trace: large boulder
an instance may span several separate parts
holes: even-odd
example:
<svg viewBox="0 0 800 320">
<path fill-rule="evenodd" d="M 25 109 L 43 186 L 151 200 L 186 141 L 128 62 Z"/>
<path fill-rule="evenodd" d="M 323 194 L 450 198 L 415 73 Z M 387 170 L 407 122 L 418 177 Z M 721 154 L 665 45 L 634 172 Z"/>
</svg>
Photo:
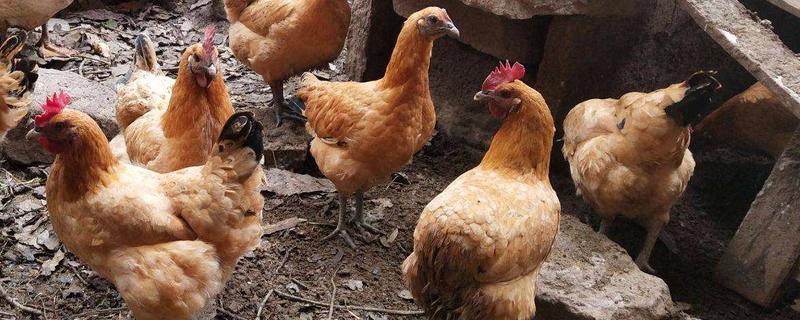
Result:
<svg viewBox="0 0 800 320">
<path fill-rule="evenodd" d="M 550 256 L 543 266 L 539 278 L 537 297 L 537 319 L 552 320 L 558 319 L 595 320 L 642 320 L 680 318 L 680 312 L 671 298 L 668 287 L 660 278 L 644 273 L 638 268 L 624 249 L 606 237 L 596 232 L 573 216 L 562 215 L 560 230 Z"/>
<path fill-rule="evenodd" d="M 53 161 L 53 156 L 45 151 L 36 143 L 25 139 L 25 135 L 33 126 L 32 117 L 42 113 L 41 105 L 45 102 L 46 97 L 62 90 L 70 95 L 72 102 L 68 107 L 86 113 L 97 121 L 106 136 L 110 138 L 116 135 L 119 131 L 115 120 L 116 94 L 112 89 L 74 73 L 41 68 L 36 86 L 30 113 L 26 118 L 21 121 L 19 126 L 9 131 L 4 141 L 0 142 L 0 151 L 7 158 L 15 162 L 24 164 L 39 163 L 49 163 Z"/>
<path fill-rule="evenodd" d="M 488 13 L 513 19 L 528 19 L 535 16 L 552 15 L 591 15 L 596 16 L 623 15 L 632 13 L 637 4 L 637 0 L 394 0 L 395 2 L 424 4 L 426 6 L 438 6 L 449 9 L 457 4 L 471 7 Z"/>
<path fill-rule="evenodd" d="M 419 10 L 432 5 L 436 5 L 446 9 L 461 33 L 459 41 L 469 45 L 481 52 L 489 54 L 500 59 L 507 59 L 520 62 L 527 65 L 538 63 L 541 57 L 546 30 L 547 20 L 542 18 L 519 20 L 511 19 L 462 4 L 460 0 L 438 0 L 434 1 L 414 0 L 393 0 L 394 11 L 405 17 Z"/>
</svg>

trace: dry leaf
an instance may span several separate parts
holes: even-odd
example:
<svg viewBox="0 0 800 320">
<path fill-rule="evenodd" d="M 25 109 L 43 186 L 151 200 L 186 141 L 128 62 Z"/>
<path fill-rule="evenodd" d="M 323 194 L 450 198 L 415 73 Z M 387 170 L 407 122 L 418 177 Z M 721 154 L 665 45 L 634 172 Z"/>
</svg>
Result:
<svg viewBox="0 0 800 320">
<path fill-rule="evenodd" d="M 48 276 L 52 274 L 64 258 L 64 254 L 62 250 L 58 250 L 52 258 L 42 263 L 41 268 L 41 272 L 40 274 L 44 276 Z"/>
</svg>

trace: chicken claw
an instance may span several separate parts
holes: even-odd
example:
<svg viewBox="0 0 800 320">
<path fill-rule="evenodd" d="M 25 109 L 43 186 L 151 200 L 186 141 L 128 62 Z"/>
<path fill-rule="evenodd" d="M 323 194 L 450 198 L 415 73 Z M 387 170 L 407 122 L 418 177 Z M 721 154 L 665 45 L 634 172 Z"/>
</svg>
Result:
<svg viewBox="0 0 800 320">
<path fill-rule="evenodd" d="M 40 40 L 38 44 L 39 48 L 38 52 L 40 56 L 44 59 L 57 58 L 68 58 L 77 54 L 77 51 L 70 49 L 65 48 L 54 45 L 49 41 L 49 34 L 46 22 L 42 27 L 42 31 Z"/>
<path fill-rule="evenodd" d="M 344 196 L 339 196 L 340 208 L 336 228 L 332 232 L 322 239 L 323 242 L 329 240 L 338 235 L 341 235 L 350 246 L 356 250 L 356 246 L 350 237 L 347 231 L 346 225 L 350 225 L 355 228 L 358 232 L 353 235 L 365 242 L 371 242 L 371 235 L 367 233 L 370 232 L 375 234 L 386 235 L 386 232 L 380 230 L 364 221 L 363 210 L 363 192 L 360 191 L 355 193 L 355 215 L 345 223 L 344 219 L 347 209 L 348 199 Z"/>
</svg>

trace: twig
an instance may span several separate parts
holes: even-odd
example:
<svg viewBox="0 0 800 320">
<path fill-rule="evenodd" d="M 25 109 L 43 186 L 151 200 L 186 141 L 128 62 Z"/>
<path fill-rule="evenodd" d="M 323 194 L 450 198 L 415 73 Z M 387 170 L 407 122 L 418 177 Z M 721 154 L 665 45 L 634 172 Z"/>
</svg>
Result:
<svg viewBox="0 0 800 320">
<path fill-rule="evenodd" d="M 31 307 L 26 306 L 18 302 L 14 299 L 10 297 L 1 284 L 0 285 L 0 295 L 13 306 L 23 311 L 33 314 L 38 315 L 42 315 L 42 311 L 39 310 Z"/>
<path fill-rule="evenodd" d="M 77 55 L 76 58 L 86 59 L 102 63 L 106 65 L 110 65 L 112 64 L 108 61 L 107 61 L 97 58 L 87 55 Z"/>
<path fill-rule="evenodd" d="M 290 277 L 290 280 L 299 286 L 304 289 L 308 289 L 308 285 L 301 281 L 292 277 Z"/>
<path fill-rule="evenodd" d="M 78 314 L 74 315 L 73 318 L 86 317 L 84 316 L 94 315 L 98 315 L 110 313 L 113 313 L 127 310 L 127 308 L 125 307 L 115 307 L 117 308 L 112 308 L 97 310 L 92 310 L 88 311 Z"/>
<path fill-rule="evenodd" d="M 277 274 L 287 262 L 290 254 L 295 248 L 297 247 L 293 246 L 289 248 L 285 253 L 280 264 L 273 273 L 273 274 Z"/>
<path fill-rule="evenodd" d="M 234 314 L 227 310 L 222 307 L 218 307 L 217 310 L 232 318 L 239 320 L 248 320 L 240 316 Z"/>
<path fill-rule="evenodd" d="M 366 306 L 347 306 L 335 304 L 334 303 L 333 308 L 349 310 L 349 309 L 356 310 L 376 312 L 387 314 L 402 315 L 423 315 L 425 311 L 417 310 L 398 310 L 388 309 Z M 308 303 L 314 305 L 325 307 L 331 307 L 331 304 L 312 300 L 293 295 L 276 290 L 274 290 L 274 293 L 282 298 L 294 301 Z"/>
<path fill-rule="evenodd" d="M 86 59 L 82 59 L 78 67 L 78 72 L 80 76 L 84 77 L 84 74 L 83 69 L 85 65 Z"/>
<path fill-rule="evenodd" d="M 260 303 L 260 304 L 258 308 L 256 316 L 254 319 L 255 320 L 259 320 L 261 316 L 263 309 L 263 308 L 268 300 L 274 292 L 274 291 L 272 288 L 265 296 Z"/>
<path fill-rule="evenodd" d="M 89 283 L 81 276 L 79 271 L 74 267 L 66 263 L 69 268 L 78 279 L 81 283 L 83 283 L 86 287 L 90 287 Z"/>
<path fill-rule="evenodd" d="M 330 301 L 330 306 L 328 314 L 328 320 L 332 320 L 336 295 L 337 288 L 333 279 L 336 273 L 335 271 L 333 275 L 330 279 L 330 280 L 332 287 L 332 291 Z"/>
</svg>

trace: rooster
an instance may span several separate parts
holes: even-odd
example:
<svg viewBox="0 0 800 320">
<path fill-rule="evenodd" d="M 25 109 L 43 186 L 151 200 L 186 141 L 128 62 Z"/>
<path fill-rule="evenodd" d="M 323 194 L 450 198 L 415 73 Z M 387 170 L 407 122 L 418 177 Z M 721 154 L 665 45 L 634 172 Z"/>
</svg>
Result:
<svg viewBox="0 0 800 320">
<path fill-rule="evenodd" d="M 164 108 L 164 91 L 171 82 L 159 74 L 152 45 L 142 36 L 137 43 L 136 71 L 132 72 L 132 81 L 120 89 L 117 110 L 118 121 L 124 129 L 121 137 L 114 138 L 114 150 L 118 150 L 124 140 L 125 154 L 115 151 L 119 158 L 123 159 L 127 158 L 133 163 L 158 172 L 168 172 L 205 163 L 224 123 L 234 112 L 218 59 L 218 52 L 213 43 L 214 30 L 213 26 L 207 28 L 203 42 L 189 47 L 183 54 L 180 61 L 178 75 L 173 85 L 166 108 Z"/>
<path fill-rule="evenodd" d="M 698 72 L 690 77 L 687 81 L 648 93 L 634 92 L 626 94 L 618 99 L 592 99 L 579 104 L 569 112 L 564 122 L 564 145 L 562 151 L 570 166 L 570 170 L 578 193 L 602 219 L 600 232 L 606 234 L 615 218 L 619 214 L 636 221 L 648 231 L 643 247 L 636 260 L 636 264 L 645 272 L 655 273 L 649 262 L 652 250 L 663 228 L 670 219 L 670 209 L 684 191 L 696 165 L 688 148 L 691 134 L 690 125 L 697 123 L 711 108 L 710 99 L 722 85 L 708 72 Z"/>
<path fill-rule="evenodd" d="M 503 120 L 503 124 L 493 139 L 490 147 L 480 164 L 475 168 L 461 175 L 427 205 L 421 214 L 414 233 L 414 250 L 403 264 L 404 281 L 415 299 L 425 310 L 429 319 L 472 319 L 525 320 L 533 318 L 535 311 L 535 298 L 538 274 L 542 264 L 549 254 L 558 230 L 560 213 L 560 203 L 549 181 L 549 166 L 555 128 L 550 111 L 541 94 L 520 81 L 525 71 L 521 64 L 501 65 L 486 78 L 481 91 L 475 95 L 475 100 L 488 102 L 490 114 Z"/>
<path fill-rule="evenodd" d="M 8 130 L 13 128 L 28 114 L 31 94 L 38 77 L 36 63 L 28 60 L 16 59 L 15 56 L 23 47 L 27 36 L 25 32 L 18 32 L 8 36 L 7 38 L 0 37 L 0 139 L 3 139 Z"/>
<path fill-rule="evenodd" d="M 46 150 L 56 155 L 46 186 L 47 208 L 55 231 L 66 247 L 96 272 L 113 283 L 137 319 L 193 319 L 215 298 L 233 272 L 239 258 L 260 244 L 263 198 L 259 191 L 264 177 L 259 162 L 262 156 L 262 128 L 251 113 L 236 113 L 224 124 L 212 154 L 203 165 L 162 174 L 119 161 L 113 156 L 109 144 L 99 126 L 85 113 L 65 108 L 71 100 L 66 93 L 54 94 L 42 107 L 45 113 L 35 117 L 35 127 L 28 134 L 29 139 L 37 139 Z"/>
<path fill-rule="evenodd" d="M 324 65 L 335 59 L 343 48 L 351 17 L 351 10 L 347 0 L 224 0 L 225 8 L 231 25 L 229 31 L 231 51 L 238 60 L 260 75 L 271 88 L 278 126 L 284 117 L 297 120 L 295 115 L 287 111 L 283 91 L 283 82 L 290 77 L 312 68 Z"/>
<path fill-rule="evenodd" d="M 406 21 L 398 37 L 395 48 L 383 78 L 372 82 L 322 82 L 310 73 L 304 74 L 302 84 L 297 93 L 297 97 L 289 102 L 298 118 L 307 118 L 306 129 L 312 137 L 310 151 L 322 173 L 335 184 L 340 200 L 340 211 L 336 229 L 323 240 L 329 239 L 340 233 L 348 240 L 343 221 L 349 196 L 355 195 L 356 211 L 352 221 L 363 235 L 363 228 L 376 233 L 382 232 L 363 221 L 363 193 L 372 187 L 387 180 L 391 174 L 410 162 L 414 154 L 422 148 L 432 136 L 436 117 L 430 94 L 428 75 L 433 42 L 444 35 L 458 36 L 458 30 L 444 9 L 431 7 L 412 14 Z"/>
</svg>

